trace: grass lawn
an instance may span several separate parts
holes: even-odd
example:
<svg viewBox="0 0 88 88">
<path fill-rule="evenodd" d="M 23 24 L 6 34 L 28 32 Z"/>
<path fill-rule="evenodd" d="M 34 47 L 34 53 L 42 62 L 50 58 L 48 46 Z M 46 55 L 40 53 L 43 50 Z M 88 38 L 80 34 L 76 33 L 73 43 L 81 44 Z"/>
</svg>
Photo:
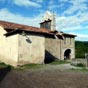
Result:
<svg viewBox="0 0 88 88">
<path fill-rule="evenodd" d="M 3 68 L 9 66 L 5 64 L 6 63 L 0 62 L 0 68 Z"/>
<path fill-rule="evenodd" d="M 88 69 L 84 67 L 80 68 L 75 68 L 77 69 L 73 68 L 70 70 L 76 71 L 87 72 L 88 72 Z"/>
<path fill-rule="evenodd" d="M 55 61 L 49 64 L 53 65 L 57 65 L 70 63 L 71 62 L 66 61 L 58 60 L 60 61 Z"/>
<path fill-rule="evenodd" d="M 64 61 L 60 61 L 62 60 L 58 61 L 55 61 L 51 63 L 47 64 L 27 64 L 17 67 L 16 69 L 20 70 L 29 69 L 38 69 L 46 67 L 48 65 L 59 65 L 68 63 L 70 62 Z"/>
<path fill-rule="evenodd" d="M 31 69 L 37 69 L 42 68 L 48 65 L 57 65 L 69 63 L 70 62 L 64 61 L 58 60 L 60 61 L 55 61 L 51 63 L 47 64 L 27 64 L 20 66 L 19 66 L 16 68 L 15 68 L 11 66 L 12 69 L 18 70 Z M 9 66 L 10 65 L 3 64 L 5 63 L 0 63 L 0 66 L 1 68 Z"/>
<path fill-rule="evenodd" d="M 46 65 L 44 64 L 24 64 L 26 65 L 19 66 L 15 69 L 18 70 L 30 69 L 37 69 L 42 68 Z"/>
</svg>

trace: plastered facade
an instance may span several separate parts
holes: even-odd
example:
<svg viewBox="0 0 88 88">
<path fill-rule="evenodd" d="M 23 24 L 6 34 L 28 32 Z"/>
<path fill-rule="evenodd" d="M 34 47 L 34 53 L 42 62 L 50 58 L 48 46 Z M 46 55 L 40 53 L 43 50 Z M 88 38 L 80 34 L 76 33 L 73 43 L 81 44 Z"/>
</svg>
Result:
<svg viewBox="0 0 88 88">
<path fill-rule="evenodd" d="M 0 26 L 0 61 L 2 62 L 6 62 L 4 63 L 9 64 L 15 66 L 16 66 L 18 61 L 18 34 L 8 37 L 7 37 L 3 35 L 7 32 L 2 28 L 4 27 Z"/>
<path fill-rule="evenodd" d="M 64 60 L 64 54 L 67 49 L 70 49 L 71 51 L 71 56 L 70 60 L 71 59 L 75 58 L 75 42 L 74 37 L 64 37 L 63 39 L 55 38 L 57 39 L 53 38 L 45 38 L 45 36 L 37 34 L 38 33 L 31 33 L 31 35 L 29 31 L 26 35 L 23 35 L 18 33 L 7 37 L 3 35 L 6 34 L 6 29 L 5 31 L 1 25 L 0 27 L 0 61 L 13 66 L 21 65 L 25 64 L 34 63 L 43 64 L 46 56 L 47 57 L 49 58 L 49 55 L 53 56 L 51 57 L 57 59 Z M 48 53 L 47 55 L 45 54 Z"/>
<path fill-rule="evenodd" d="M 19 50 L 17 51 L 19 51 L 18 55 L 19 53 L 18 65 L 26 64 L 31 63 L 36 63 L 40 64 L 44 63 L 45 51 L 45 38 L 43 36 L 31 34 L 32 35 L 28 34 L 26 36 L 20 35 L 19 36 L 19 42 L 18 47 L 19 45 Z"/>
<path fill-rule="evenodd" d="M 4 36 L 4 35 L 6 32 L 6 30 L 2 29 L 4 28 L 0 26 L 0 62 L 5 62 L 3 63 L 9 64 L 13 66 L 21 65 L 31 63 L 36 63 L 40 64 L 44 63 L 45 51 L 45 37 L 44 37 L 40 35 L 36 35 L 34 34 L 32 35 L 33 34 L 29 35 L 29 34 L 25 36 L 24 36 L 20 34 L 18 34 L 12 35 L 8 37 Z"/>
</svg>

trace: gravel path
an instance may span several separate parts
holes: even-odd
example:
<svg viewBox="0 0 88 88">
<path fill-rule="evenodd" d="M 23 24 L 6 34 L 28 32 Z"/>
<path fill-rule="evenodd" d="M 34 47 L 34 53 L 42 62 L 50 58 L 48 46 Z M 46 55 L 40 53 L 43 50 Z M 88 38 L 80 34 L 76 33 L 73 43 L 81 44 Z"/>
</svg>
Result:
<svg viewBox="0 0 88 88">
<path fill-rule="evenodd" d="M 59 70 L 62 71 L 67 70 L 71 70 L 72 68 L 76 69 L 77 67 L 70 65 L 70 63 L 66 64 L 56 65 L 47 65 L 42 68 L 39 69 L 48 70 L 53 70 L 51 69 L 55 70 Z"/>
<path fill-rule="evenodd" d="M 20 70 L 22 71 L 14 70 L 4 70 L 6 71 L 1 73 L 4 73 L 2 80 L 0 80 L 0 88 L 88 88 L 88 72 L 80 72 L 68 70 L 69 69 L 74 68 L 74 66 L 72 66 L 69 64 L 65 64 L 61 65 L 47 65 L 42 68 L 41 68 L 37 70 L 33 70 L 27 69 L 24 71 Z"/>
</svg>

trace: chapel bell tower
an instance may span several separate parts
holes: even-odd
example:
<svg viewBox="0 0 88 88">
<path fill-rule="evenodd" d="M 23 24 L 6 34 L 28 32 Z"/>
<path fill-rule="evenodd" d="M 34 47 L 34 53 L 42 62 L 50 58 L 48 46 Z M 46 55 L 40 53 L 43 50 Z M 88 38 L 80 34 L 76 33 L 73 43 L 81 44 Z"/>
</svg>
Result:
<svg viewBox="0 0 88 88">
<path fill-rule="evenodd" d="M 52 31 L 56 30 L 56 26 L 55 23 L 56 25 L 55 20 L 55 14 L 53 13 L 48 12 L 50 11 L 46 11 L 45 15 L 43 16 L 42 21 L 40 24 L 40 28 L 45 28 Z"/>
</svg>

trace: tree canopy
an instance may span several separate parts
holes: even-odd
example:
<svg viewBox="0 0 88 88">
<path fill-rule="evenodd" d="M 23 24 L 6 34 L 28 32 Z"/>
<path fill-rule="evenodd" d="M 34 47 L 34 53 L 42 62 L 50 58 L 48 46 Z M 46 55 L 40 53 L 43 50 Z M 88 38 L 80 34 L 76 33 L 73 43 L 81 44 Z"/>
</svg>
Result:
<svg viewBox="0 0 88 88">
<path fill-rule="evenodd" d="M 76 41 L 75 44 L 75 50 L 76 58 L 84 58 L 85 57 L 85 53 L 88 53 L 88 41 L 82 42 L 84 41 Z"/>
</svg>

